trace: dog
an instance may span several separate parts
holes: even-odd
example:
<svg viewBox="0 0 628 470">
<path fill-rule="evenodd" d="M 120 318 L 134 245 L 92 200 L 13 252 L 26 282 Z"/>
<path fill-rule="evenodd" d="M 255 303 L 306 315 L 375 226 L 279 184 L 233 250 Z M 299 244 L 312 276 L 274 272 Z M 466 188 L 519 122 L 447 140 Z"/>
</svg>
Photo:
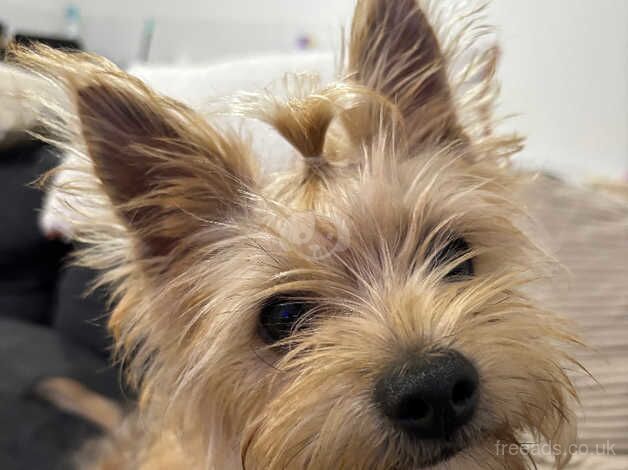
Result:
<svg viewBox="0 0 628 470">
<path fill-rule="evenodd" d="M 229 105 L 231 113 L 261 119 L 293 146 L 301 157 L 294 168 L 277 175 L 262 175 L 246 137 L 218 126 L 185 105 L 157 93 L 102 58 L 86 54 L 66 54 L 41 47 L 12 51 L 20 65 L 48 77 L 70 97 L 70 112 L 49 105 L 47 138 L 73 154 L 62 167 L 76 175 L 60 189 L 90 201 L 78 218 L 78 238 L 87 245 L 79 261 L 103 272 L 103 282 L 111 286 L 113 308 L 109 325 L 130 384 L 138 391 L 137 408 L 125 418 L 99 421 L 112 433 L 83 456 L 81 469 L 435 469 L 439 470 L 524 469 L 535 467 L 535 456 L 525 452 L 525 436 L 554 445 L 554 468 L 562 468 L 570 458 L 564 450 L 575 439 L 574 390 L 565 368 L 573 361 L 566 351 L 579 341 L 566 322 L 529 299 L 525 290 L 548 260 L 525 229 L 526 211 L 516 195 L 526 180 L 509 163 L 523 142 L 517 135 L 499 135 L 494 117 L 496 48 L 478 56 L 454 76 L 451 64 L 470 46 L 481 10 L 459 13 L 456 21 L 444 21 L 437 2 L 409 0 L 358 0 L 338 82 L 323 86 L 303 75 L 288 80 L 287 94 L 244 95 Z"/>
</svg>

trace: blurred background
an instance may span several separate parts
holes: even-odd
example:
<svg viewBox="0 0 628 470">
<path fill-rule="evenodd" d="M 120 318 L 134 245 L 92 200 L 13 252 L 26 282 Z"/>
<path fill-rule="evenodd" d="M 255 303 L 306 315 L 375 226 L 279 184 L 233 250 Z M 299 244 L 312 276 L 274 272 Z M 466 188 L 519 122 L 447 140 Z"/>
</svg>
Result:
<svg viewBox="0 0 628 470">
<path fill-rule="evenodd" d="M 487 12 L 489 23 L 497 26 L 495 35 L 504 50 L 499 76 L 503 84 L 499 114 L 516 115 L 504 125 L 528 137 L 526 148 L 518 158 L 519 164 L 551 176 L 537 186 L 530 206 L 543 218 L 557 256 L 574 274 L 570 286 L 561 290 L 550 284 L 545 295 L 549 305 L 572 313 L 586 328 L 598 353 L 606 356 L 583 358 L 599 380 L 609 379 L 606 397 L 589 383 L 580 384 L 584 404 L 592 403 L 582 424 L 581 442 L 618 444 L 617 451 L 628 455 L 628 298 L 625 288 L 628 278 L 628 0 L 493 0 Z M 40 378 L 52 375 L 71 376 L 108 397 L 124 400 L 129 396 L 120 383 L 118 371 L 109 367 L 110 341 L 106 333 L 106 293 L 101 289 L 85 295 L 95 273 L 67 264 L 74 248 L 71 229 L 55 218 L 47 219 L 50 200 L 29 184 L 58 162 L 54 149 L 29 137 L 29 117 L 8 94 L 31 79 L 25 75 L 4 83 L 1 72 L 10 65 L 0 63 L 0 470 L 67 469 L 70 457 L 82 440 L 99 432 L 94 426 L 50 407 L 33 396 L 32 387 Z M 10 41 L 27 42 L 39 40 L 55 47 L 81 49 L 103 55 L 161 91 L 196 105 L 205 97 L 265 85 L 278 77 L 277 70 L 311 66 L 330 76 L 342 29 L 347 29 L 355 2 L 351 0 L 0 0 L 0 55 Z M 595 468 L 628 469 L 625 459 L 613 467 L 602 463 Z M 447 7 L 467 0 L 436 0 Z"/>
<path fill-rule="evenodd" d="M 498 35 L 504 49 L 504 58 L 500 74 L 504 82 L 503 105 L 505 113 L 521 113 L 513 125 L 530 138 L 524 161 L 545 166 L 562 175 L 570 177 L 625 177 L 628 171 L 628 2 L 624 0 L 494 0 L 489 11 L 489 21 L 498 26 Z M 331 50 L 339 44 L 339 30 L 348 23 L 353 6 L 352 0 L 231 0 L 226 2 L 221 0 L 86 0 L 69 3 L 65 0 L 0 0 L 0 18 L 8 35 L 18 33 L 75 38 L 88 50 L 104 55 L 125 68 L 139 62 L 176 65 L 206 63 L 245 55 L 302 49 Z M 444 4 L 456 0 L 438 0 Z"/>
</svg>

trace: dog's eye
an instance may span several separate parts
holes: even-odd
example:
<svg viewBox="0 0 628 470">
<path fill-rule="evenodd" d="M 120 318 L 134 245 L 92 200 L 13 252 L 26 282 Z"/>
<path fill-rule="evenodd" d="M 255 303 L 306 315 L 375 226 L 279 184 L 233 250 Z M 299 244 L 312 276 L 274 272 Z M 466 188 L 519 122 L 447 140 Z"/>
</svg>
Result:
<svg viewBox="0 0 628 470">
<path fill-rule="evenodd" d="M 272 344 L 288 337 L 299 327 L 298 323 L 305 313 L 312 308 L 312 305 L 300 300 L 283 297 L 274 297 L 267 301 L 261 310 L 260 321 L 260 334 L 266 343 Z"/>
<path fill-rule="evenodd" d="M 432 269 L 454 262 L 465 255 L 471 250 L 469 245 L 464 238 L 456 238 L 449 242 L 441 250 L 433 259 L 432 264 L 433 264 Z M 453 281 L 474 275 L 474 266 L 473 259 L 469 258 L 456 264 L 453 269 L 446 274 L 445 279 Z"/>
</svg>

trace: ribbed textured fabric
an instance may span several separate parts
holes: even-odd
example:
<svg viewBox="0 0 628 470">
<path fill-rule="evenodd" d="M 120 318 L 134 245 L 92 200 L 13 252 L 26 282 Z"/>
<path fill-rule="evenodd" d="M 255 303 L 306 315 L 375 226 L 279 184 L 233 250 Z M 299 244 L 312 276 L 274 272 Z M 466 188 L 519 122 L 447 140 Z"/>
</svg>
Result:
<svg viewBox="0 0 628 470">
<path fill-rule="evenodd" d="M 533 289 L 544 304 L 574 320 L 589 349 L 575 351 L 575 356 L 590 373 L 593 378 L 574 371 L 573 378 L 578 390 L 582 407 L 578 410 L 579 426 L 579 443 L 587 446 L 592 452 L 617 453 L 616 457 L 594 456 L 574 458 L 571 468 L 611 470 L 628 470 L 628 202 L 599 191 L 571 186 L 543 177 L 534 184 L 528 195 L 529 209 L 539 225 L 546 245 L 567 271 L 557 273 L 553 282 L 541 283 Z"/>
</svg>

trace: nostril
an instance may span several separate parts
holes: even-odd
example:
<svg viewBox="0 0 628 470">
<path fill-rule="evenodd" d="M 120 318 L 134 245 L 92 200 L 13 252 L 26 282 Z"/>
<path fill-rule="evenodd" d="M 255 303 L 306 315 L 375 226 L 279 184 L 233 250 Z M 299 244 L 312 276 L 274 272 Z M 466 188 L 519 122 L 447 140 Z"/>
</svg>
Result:
<svg viewBox="0 0 628 470">
<path fill-rule="evenodd" d="M 475 398 L 477 387 L 477 382 L 470 380 L 464 379 L 457 382 L 452 389 L 451 401 L 455 409 L 461 411 L 467 410 L 468 406 L 472 405 Z"/>
<path fill-rule="evenodd" d="M 376 383 L 374 397 L 382 412 L 399 428 L 413 438 L 428 439 L 447 439 L 456 431 L 464 426 L 473 418 L 478 402 L 480 378 L 478 372 L 472 363 L 461 354 L 452 350 L 436 352 L 432 355 L 413 357 L 397 365 L 380 378 Z"/>
<path fill-rule="evenodd" d="M 397 417 L 400 420 L 408 422 L 418 423 L 430 420 L 433 412 L 432 408 L 426 401 L 419 397 L 413 396 L 409 396 L 402 400 L 399 404 L 396 411 Z"/>
</svg>

